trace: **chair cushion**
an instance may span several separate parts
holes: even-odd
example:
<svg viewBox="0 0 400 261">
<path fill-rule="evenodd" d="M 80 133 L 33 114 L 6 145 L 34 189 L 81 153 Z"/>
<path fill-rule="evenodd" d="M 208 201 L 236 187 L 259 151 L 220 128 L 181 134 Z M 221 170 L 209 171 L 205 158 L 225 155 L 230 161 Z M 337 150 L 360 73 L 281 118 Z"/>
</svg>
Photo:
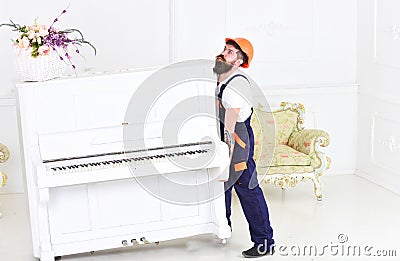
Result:
<svg viewBox="0 0 400 261">
<path fill-rule="evenodd" d="M 311 160 L 309 156 L 305 154 L 295 150 L 287 145 L 277 145 L 273 151 L 273 147 L 267 147 L 261 152 L 260 157 L 255 159 L 258 166 L 262 167 L 266 167 L 271 166 L 271 167 L 286 166 L 310 166 Z M 274 151 L 272 159 L 270 155 Z"/>
</svg>

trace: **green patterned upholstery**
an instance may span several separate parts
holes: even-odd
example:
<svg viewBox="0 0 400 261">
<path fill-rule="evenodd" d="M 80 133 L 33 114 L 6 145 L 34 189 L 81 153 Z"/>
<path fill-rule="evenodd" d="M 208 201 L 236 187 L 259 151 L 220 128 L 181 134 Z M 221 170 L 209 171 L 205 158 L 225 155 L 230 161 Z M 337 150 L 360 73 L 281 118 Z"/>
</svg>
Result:
<svg viewBox="0 0 400 261">
<path fill-rule="evenodd" d="M 286 145 L 276 145 L 274 151 L 272 160 L 268 161 L 268 157 L 273 148 L 273 147 L 269 148 L 264 152 L 259 155 L 258 162 L 259 167 L 265 167 L 272 166 L 270 167 L 289 166 L 311 166 L 311 160 L 309 156 Z"/>
<path fill-rule="evenodd" d="M 330 166 L 330 159 L 320 151 L 320 147 L 328 146 L 330 141 L 329 134 L 323 130 L 311 129 L 304 129 L 303 125 L 304 119 L 305 109 L 303 105 L 298 103 L 281 102 L 281 109 L 271 112 L 261 108 L 255 108 L 251 123 L 254 132 L 255 142 L 255 149 L 254 158 L 257 163 L 257 171 L 264 181 L 268 183 L 272 183 L 283 188 L 290 186 L 294 186 L 300 181 L 311 179 L 314 183 L 314 192 L 318 200 L 322 199 L 320 175 Z"/>
</svg>

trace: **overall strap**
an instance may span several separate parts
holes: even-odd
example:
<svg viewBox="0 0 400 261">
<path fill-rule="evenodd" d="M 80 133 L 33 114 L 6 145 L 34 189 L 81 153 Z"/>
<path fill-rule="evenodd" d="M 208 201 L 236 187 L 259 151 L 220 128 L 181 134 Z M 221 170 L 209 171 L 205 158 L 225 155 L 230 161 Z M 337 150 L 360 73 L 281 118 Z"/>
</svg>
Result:
<svg viewBox="0 0 400 261">
<path fill-rule="evenodd" d="M 224 141 L 224 122 L 223 122 L 225 118 L 225 109 L 222 104 L 222 96 L 225 89 L 228 84 L 235 78 L 241 76 L 239 77 L 244 77 L 250 84 L 250 82 L 247 78 L 247 77 L 241 74 L 237 74 L 228 79 L 226 83 L 222 84 L 219 92 L 217 96 L 217 100 L 219 109 L 218 115 L 219 113 L 220 125 L 220 136 L 222 141 Z"/>
<path fill-rule="evenodd" d="M 226 83 L 222 84 L 222 85 L 218 94 L 218 98 L 220 98 L 221 100 L 223 92 L 228 84 L 235 78 L 241 76 L 239 77 L 244 77 L 250 84 L 250 82 L 247 77 L 241 74 L 237 74 L 228 79 Z"/>
</svg>

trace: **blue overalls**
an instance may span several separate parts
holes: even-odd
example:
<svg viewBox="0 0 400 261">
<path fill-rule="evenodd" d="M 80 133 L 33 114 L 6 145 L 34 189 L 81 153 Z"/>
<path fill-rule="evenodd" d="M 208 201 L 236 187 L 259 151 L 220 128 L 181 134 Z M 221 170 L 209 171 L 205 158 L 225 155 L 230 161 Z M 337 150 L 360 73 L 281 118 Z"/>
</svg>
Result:
<svg viewBox="0 0 400 261">
<path fill-rule="evenodd" d="M 244 213 L 248 223 L 252 242 L 257 246 L 267 244 L 267 248 L 274 244 L 273 235 L 273 230 L 270 224 L 268 208 L 262 191 L 258 184 L 256 168 L 255 162 L 253 158 L 254 152 L 254 137 L 252 128 L 250 125 L 251 114 L 244 122 L 237 122 L 235 126 L 235 143 L 230 166 L 229 179 L 225 184 L 225 194 L 226 216 L 231 227 L 231 210 L 232 188 L 234 187 L 240 201 Z M 236 77 L 243 77 L 248 81 L 244 75 L 237 74 L 232 77 L 224 84 L 222 85 L 218 94 L 217 105 L 219 109 L 219 115 L 221 136 L 221 140 L 223 141 L 225 109 L 222 103 L 222 95 L 227 85 Z"/>
</svg>

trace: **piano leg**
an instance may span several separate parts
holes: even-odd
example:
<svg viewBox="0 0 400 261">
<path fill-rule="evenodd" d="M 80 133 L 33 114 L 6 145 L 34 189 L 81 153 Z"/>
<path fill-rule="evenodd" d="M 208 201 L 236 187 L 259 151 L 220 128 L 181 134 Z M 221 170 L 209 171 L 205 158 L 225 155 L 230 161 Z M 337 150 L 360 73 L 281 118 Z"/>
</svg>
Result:
<svg viewBox="0 0 400 261">
<path fill-rule="evenodd" d="M 215 222 L 217 223 L 218 230 L 217 234 L 220 239 L 222 239 L 222 244 L 225 244 L 227 239 L 231 237 L 231 229 L 226 218 L 225 208 L 225 204 L 224 195 L 221 195 L 223 196 L 216 198 L 214 204 L 216 204 L 215 208 L 221 210 L 215 215 L 218 215 Z M 219 205 L 218 207 L 216 206 Z"/>
<path fill-rule="evenodd" d="M 50 238 L 50 234 L 48 209 L 49 193 L 49 188 L 39 189 L 39 199 L 38 210 L 37 215 L 38 213 L 38 218 L 40 249 L 39 247 L 40 255 L 40 261 L 54 261 L 55 259 L 54 253 L 52 249 Z"/>
<path fill-rule="evenodd" d="M 225 205 L 224 182 L 220 181 L 222 176 L 226 176 L 227 168 L 217 168 L 208 171 L 211 179 L 210 184 L 210 188 L 212 200 L 212 206 L 214 209 L 213 222 L 215 226 L 216 231 L 213 232 L 221 239 L 221 244 L 226 244 L 226 240 L 231 237 L 231 229 L 226 218 Z"/>
</svg>

